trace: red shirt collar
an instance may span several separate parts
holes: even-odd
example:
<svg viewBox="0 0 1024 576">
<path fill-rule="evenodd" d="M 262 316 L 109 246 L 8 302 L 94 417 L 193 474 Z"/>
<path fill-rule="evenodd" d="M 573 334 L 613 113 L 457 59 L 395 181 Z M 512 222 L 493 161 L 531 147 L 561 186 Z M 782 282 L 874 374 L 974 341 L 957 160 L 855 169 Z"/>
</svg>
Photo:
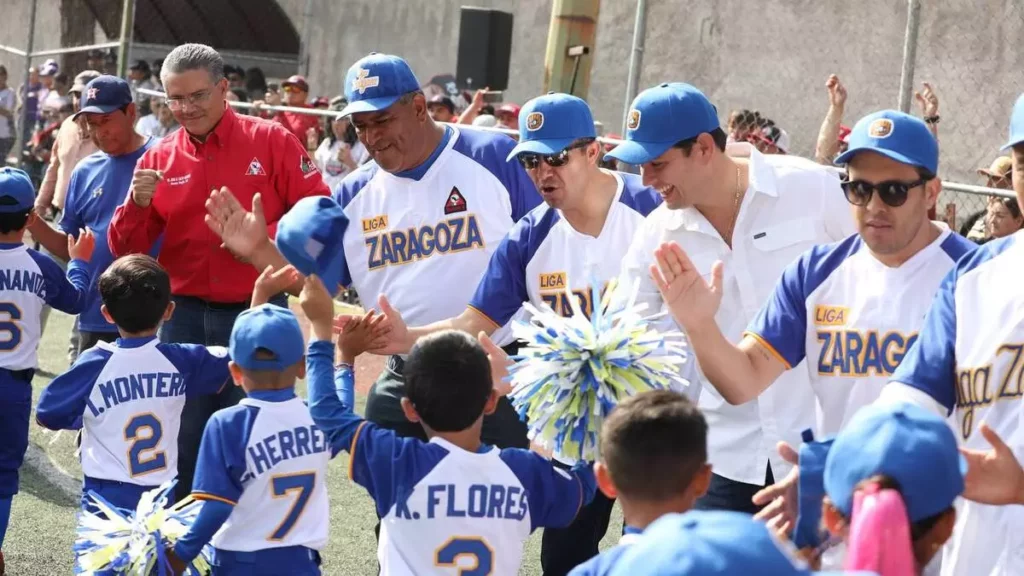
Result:
<svg viewBox="0 0 1024 576">
<path fill-rule="evenodd" d="M 200 141 L 183 129 L 179 131 L 184 138 L 186 145 L 191 152 L 195 152 L 197 147 L 201 145 L 215 145 L 219 147 L 223 147 L 237 122 L 237 115 L 230 106 L 225 103 L 225 109 L 221 118 L 214 128 L 208 135 L 204 143 Z"/>
</svg>

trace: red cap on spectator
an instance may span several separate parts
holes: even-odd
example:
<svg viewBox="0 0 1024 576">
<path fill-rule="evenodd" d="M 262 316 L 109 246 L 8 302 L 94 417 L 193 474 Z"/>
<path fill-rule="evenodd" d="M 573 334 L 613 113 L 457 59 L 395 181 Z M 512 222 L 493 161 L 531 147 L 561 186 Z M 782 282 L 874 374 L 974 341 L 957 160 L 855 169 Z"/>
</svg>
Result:
<svg viewBox="0 0 1024 576">
<path fill-rule="evenodd" d="M 305 92 L 309 93 L 309 86 L 307 80 L 303 76 L 299 75 L 293 75 L 286 80 L 282 83 L 282 87 L 294 86 Z"/>
<path fill-rule="evenodd" d="M 851 128 L 844 125 L 840 125 L 838 135 L 838 140 L 841 142 L 846 142 L 848 137 L 851 132 Z"/>
<path fill-rule="evenodd" d="M 311 105 L 315 108 L 329 108 L 330 104 L 330 100 L 327 97 L 321 96 L 315 99 Z"/>
<path fill-rule="evenodd" d="M 519 115 L 521 108 L 520 106 L 512 103 L 507 103 L 502 105 L 497 109 L 496 114 L 507 113 L 513 115 L 517 120 Z"/>
</svg>

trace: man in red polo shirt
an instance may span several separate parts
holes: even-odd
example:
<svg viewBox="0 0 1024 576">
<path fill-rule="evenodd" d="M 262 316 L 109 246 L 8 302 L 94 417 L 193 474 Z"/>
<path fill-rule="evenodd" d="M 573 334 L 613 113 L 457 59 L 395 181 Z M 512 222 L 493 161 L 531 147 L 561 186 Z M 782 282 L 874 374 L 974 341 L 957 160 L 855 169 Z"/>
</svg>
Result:
<svg viewBox="0 0 1024 576">
<path fill-rule="evenodd" d="M 212 189 L 227 189 L 242 205 L 251 207 L 253 196 L 259 193 L 271 237 L 279 218 L 303 197 L 330 193 L 300 141 L 279 123 L 237 114 L 224 104 L 229 82 L 224 78 L 222 57 L 211 47 L 189 43 L 175 48 L 165 59 L 160 75 L 167 94 L 166 103 L 183 129 L 158 143 L 139 160 L 128 199 L 116 210 L 107 233 L 112 254 L 147 253 L 159 236 L 163 237 L 159 260 L 169 273 L 176 311 L 159 333 L 163 341 L 226 346 L 236 317 L 249 303 L 258 271 L 221 247 L 221 239 L 204 224 L 205 203 Z M 236 404 L 245 395 L 239 387 L 229 386 L 219 395 L 187 399 L 179 434 L 179 461 L 178 496 L 189 495 L 198 448 L 207 419 L 216 410 Z M 283 295 L 275 303 L 286 305 Z"/>
</svg>

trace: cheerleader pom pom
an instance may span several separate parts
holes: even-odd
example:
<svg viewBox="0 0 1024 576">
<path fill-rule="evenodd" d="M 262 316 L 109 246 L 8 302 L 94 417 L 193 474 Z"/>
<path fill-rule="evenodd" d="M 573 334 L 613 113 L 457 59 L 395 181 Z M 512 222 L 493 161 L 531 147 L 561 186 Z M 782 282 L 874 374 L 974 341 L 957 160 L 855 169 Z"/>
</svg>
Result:
<svg viewBox="0 0 1024 576">
<path fill-rule="evenodd" d="M 78 573 L 91 574 L 101 570 L 128 576 L 157 576 L 169 573 L 170 567 L 165 551 L 185 535 L 199 513 L 202 503 L 189 497 L 167 508 L 175 482 L 171 481 L 142 495 L 134 514 L 118 509 L 93 491 L 87 496 L 101 513 L 83 512 L 80 518 L 74 548 Z M 205 576 L 211 573 L 210 561 L 212 550 L 208 544 L 185 570 L 185 576 Z"/>
<path fill-rule="evenodd" d="M 595 461 L 598 455 L 598 436 L 605 418 L 619 402 L 638 393 L 658 389 L 671 389 L 681 392 L 689 386 L 689 381 L 680 375 L 680 366 L 687 361 L 684 337 L 680 331 L 658 332 L 651 324 L 664 314 L 644 316 L 646 305 L 636 303 L 638 283 L 627 289 L 613 280 L 602 295 L 597 287 L 591 289 L 592 314 L 587 318 L 575 294 L 566 293 L 573 313 L 570 317 L 562 317 L 546 306 L 542 311 L 527 303 L 523 305 L 532 316 L 513 325 L 513 335 L 527 343 L 513 359 L 517 362 L 508 370 L 512 388 L 509 397 L 522 419 L 528 422 L 528 435 L 534 445 L 551 452 L 553 458 L 562 462 Z"/>
</svg>

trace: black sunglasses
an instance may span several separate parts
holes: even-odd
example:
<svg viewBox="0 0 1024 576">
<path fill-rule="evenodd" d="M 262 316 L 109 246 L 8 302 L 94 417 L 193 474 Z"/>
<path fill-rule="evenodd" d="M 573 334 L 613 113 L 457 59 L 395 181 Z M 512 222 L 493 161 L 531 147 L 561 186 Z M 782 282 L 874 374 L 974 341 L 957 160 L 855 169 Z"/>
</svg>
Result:
<svg viewBox="0 0 1024 576">
<path fill-rule="evenodd" d="M 858 180 L 852 180 L 843 179 L 840 183 L 845 196 L 849 203 L 858 206 L 867 206 L 872 196 L 876 191 L 883 203 L 891 207 L 900 207 L 906 202 L 910 189 L 923 185 L 928 181 L 923 178 L 912 182 L 894 181 L 886 181 L 876 184 Z"/>
<path fill-rule="evenodd" d="M 569 154 L 572 150 L 584 148 L 593 142 L 593 140 L 582 140 L 574 143 L 556 154 L 548 155 L 533 153 L 524 153 L 519 155 L 518 159 L 522 166 L 527 170 L 533 170 L 537 168 L 542 160 L 549 166 L 555 168 L 563 166 L 569 162 Z"/>
</svg>

